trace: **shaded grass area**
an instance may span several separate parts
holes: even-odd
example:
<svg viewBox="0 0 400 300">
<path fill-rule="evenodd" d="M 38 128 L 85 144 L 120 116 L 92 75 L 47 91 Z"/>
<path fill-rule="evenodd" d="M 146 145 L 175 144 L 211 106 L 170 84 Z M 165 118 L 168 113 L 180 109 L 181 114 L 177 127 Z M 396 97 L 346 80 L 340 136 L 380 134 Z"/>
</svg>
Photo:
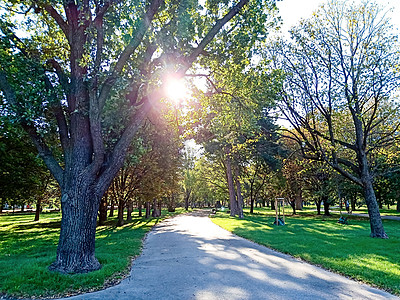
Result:
<svg viewBox="0 0 400 300">
<path fill-rule="evenodd" d="M 178 210 L 174 213 L 163 212 L 163 217 L 155 219 L 145 219 L 134 214 L 132 221 L 121 227 L 115 227 L 116 219 L 111 217 L 105 226 L 98 227 L 96 235 L 96 256 L 102 265 L 102 269 L 86 274 L 64 275 L 48 271 L 47 267 L 55 260 L 57 246 L 60 228 L 61 213 L 47 213 L 42 215 L 39 222 L 33 222 L 34 214 L 0 215 L 0 294 L 16 297 L 50 297 L 75 294 L 81 291 L 89 291 L 99 289 L 106 285 L 116 283 L 128 274 L 132 258 L 140 254 L 143 239 L 145 235 L 153 226 L 166 217 L 184 212 L 183 208 Z"/>
<path fill-rule="evenodd" d="M 272 226 L 274 219 L 270 212 L 265 216 L 260 208 L 255 215 L 246 214 L 244 219 L 231 218 L 225 213 L 219 212 L 211 219 L 214 223 L 238 235 L 255 242 L 313 263 L 342 274 L 382 288 L 400 296 L 400 221 L 384 220 L 384 227 L 390 238 L 386 240 L 369 238 L 370 227 L 368 219 L 351 217 L 349 219 L 350 225 L 337 224 L 338 217 L 326 217 L 313 215 L 290 217 L 286 217 L 286 226 Z"/>
</svg>

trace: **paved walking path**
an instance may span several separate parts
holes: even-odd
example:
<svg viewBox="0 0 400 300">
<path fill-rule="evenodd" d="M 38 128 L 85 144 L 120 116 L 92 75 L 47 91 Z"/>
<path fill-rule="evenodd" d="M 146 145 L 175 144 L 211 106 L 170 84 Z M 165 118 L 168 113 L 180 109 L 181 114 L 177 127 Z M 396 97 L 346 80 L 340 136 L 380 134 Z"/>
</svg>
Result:
<svg viewBox="0 0 400 300">
<path fill-rule="evenodd" d="M 118 285 L 98 292 L 72 297 L 66 299 L 116 299 L 120 300 L 131 299 L 201 299 L 209 300 L 218 299 L 372 299 L 400 299 L 395 296 L 335 274 L 256 244 L 234 235 L 212 223 L 204 213 L 198 212 L 165 220 L 154 228 L 146 238 L 142 255 L 134 261 L 130 276 Z"/>
<path fill-rule="evenodd" d="M 369 218 L 369 215 L 364 213 L 352 213 L 342 212 L 342 214 L 345 214 L 351 216 L 356 216 Z M 394 220 L 400 221 L 400 217 L 398 216 L 391 216 L 381 215 L 382 220 L 383 219 Z"/>
</svg>

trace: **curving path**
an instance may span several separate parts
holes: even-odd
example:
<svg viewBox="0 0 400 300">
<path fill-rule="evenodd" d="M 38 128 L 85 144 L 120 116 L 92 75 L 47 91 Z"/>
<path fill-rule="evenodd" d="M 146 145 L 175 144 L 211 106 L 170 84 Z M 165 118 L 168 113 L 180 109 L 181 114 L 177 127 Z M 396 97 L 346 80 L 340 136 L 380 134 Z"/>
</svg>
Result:
<svg viewBox="0 0 400 300">
<path fill-rule="evenodd" d="M 142 255 L 134 261 L 130 276 L 118 285 L 104 290 L 65 299 L 165 299 L 230 299 L 332 299 L 399 299 L 393 295 L 335 274 L 256 244 L 234 235 L 212 223 L 204 212 L 197 212 L 165 220 L 154 228 L 146 238 Z"/>
</svg>

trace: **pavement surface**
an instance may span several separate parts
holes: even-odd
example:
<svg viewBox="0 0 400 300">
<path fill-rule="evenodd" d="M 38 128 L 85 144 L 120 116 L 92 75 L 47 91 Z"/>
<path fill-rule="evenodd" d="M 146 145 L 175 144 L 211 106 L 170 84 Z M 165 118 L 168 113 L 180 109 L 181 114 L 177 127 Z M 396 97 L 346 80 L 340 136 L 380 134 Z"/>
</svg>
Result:
<svg viewBox="0 0 400 300">
<path fill-rule="evenodd" d="M 203 211 L 190 214 L 182 215 L 161 222 L 147 235 L 142 255 L 135 260 L 129 277 L 116 286 L 104 290 L 63 299 L 116 299 L 120 300 L 131 299 L 202 299 L 206 300 L 221 299 L 372 299 L 399 299 L 393 295 L 335 274 L 256 244 L 234 235 L 212 223 Z"/>
<path fill-rule="evenodd" d="M 360 213 L 352 213 L 342 212 L 342 214 L 347 214 L 345 215 L 353 216 L 364 217 L 369 218 L 369 215 L 368 214 Z M 382 220 L 383 219 L 394 220 L 400 221 L 400 217 L 398 216 L 389 216 L 381 215 Z"/>
</svg>

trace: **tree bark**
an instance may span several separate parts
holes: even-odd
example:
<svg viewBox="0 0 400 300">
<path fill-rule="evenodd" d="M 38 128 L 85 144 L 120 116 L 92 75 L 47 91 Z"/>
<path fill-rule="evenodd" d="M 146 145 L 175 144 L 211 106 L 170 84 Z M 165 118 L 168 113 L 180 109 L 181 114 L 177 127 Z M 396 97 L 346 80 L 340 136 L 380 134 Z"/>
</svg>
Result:
<svg viewBox="0 0 400 300">
<path fill-rule="evenodd" d="M 118 217 L 117 226 L 123 226 L 124 224 L 124 212 L 125 204 L 123 200 L 121 199 L 120 198 L 118 205 Z"/>
<path fill-rule="evenodd" d="M 292 214 L 295 215 L 296 215 L 296 200 L 293 200 L 289 201 L 289 203 L 292 208 Z"/>
<path fill-rule="evenodd" d="M 351 205 L 352 211 L 355 211 L 356 209 L 356 201 L 357 199 L 355 195 L 351 197 Z"/>
<path fill-rule="evenodd" d="M 296 194 L 295 203 L 296 210 L 302 210 L 303 208 L 303 201 L 302 197 L 301 192 L 297 195 Z"/>
<path fill-rule="evenodd" d="M 138 202 L 138 216 L 141 217 L 142 217 L 142 202 L 140 199 Z"/>
<path fill-rule="evenodd" d="M 253 199 L 251 195 L 250 204 L 250 213 L 253 214 L 254 212 L 254 201 L 255 203 L 254 199 L 254 197 Z"/>
<path fill-rule="evenodd" d="M 399 212 L 400 212 L 400 199 L 397 199 L 396 211 Z"/>
<path fill-rule="evenodd" d="M 127 222 L 128 222 L 132 221 L 132 216 L 133 206 L 133 202 L 132 200 L 128 200 L 127 203 L 127 219 L 126 217 Z"/>
<path fill-rule="evenodd" d="M 322 198 L 324 209 L 324 214 L 325 216 L 329 216 L 331 215 L 329 209 L 330 204 L 329 202 L 329 198 L 327 196 L 323 196 Z"/>
<path fill-rule="evenodd" d="M 153 201 L 153 208 L 152 217 L 153 217 L 157 218 L 161 216 L 161 209 L 160 205 L 157 205 L 157 201 L 155 198 Z"/>
<path fill-rule="evenodd" d="M 87 273 L 102 268 L 95 256 L 95 237 L 97 218 L 97 214 L 100 202 L 100 197 L 92 189 L 89 184 L 83 183 L 83 186 L 76 182 L 75 189 L 70 189 L 69 192 L 62 192 L 61 204 L 62 206 L 62 216 L 60 237 L 57 249 L 57 254 L 56 261 L 48 267 L 52 271 L 57 271 L 63 273 Z"/>
<path fill-rule="evenodd" d="M 98 222 L 100 226 L 104 225 L 107 220 L 107 212 L 108 198 L 108 194 L 106 194 L 102 197 L 99 210 L 99 222 Z"/>
<path fill-rule="evenodd" d="M 150 202 L 148 201 L 146 201 L 145 206 L 146 208 L 145 217 L 147 220 L 150 216 Z"/>
<path fill-rule="evenodd" d="M 114 198 L 112 197 L 110 197 L 110 211 L 108 217 L 113 217 L 114 215 Z"/>
<path fill-rule="evenodd" d="M 40 217 L 41 207 L 42 196 L 39 196 L 37 200 L 36 206 L 35 215 L 34 221 L 39 221 Z"/>
<path fill-rule="evenodd" d="M 234 217 L 234 216 L 238 214 L 238 210 L 236 198 L 235 193 L 234 185 L 233 181 L 231 164 L 231 160 L 228 153 L 225 155 L 227 156 L 225 161 L 226 167 L 226 176 L 228 188 L 230 205 L 230 216 Z"/>
<path fill-rule="evenodd" d="M 315 203 L 317 207 L 317 215 L 321 215 L 321 207 L 322 199 L 320 198 L 317 200 L 315 200 Z"/>
<path fill-rule="evenodd" d="M 244 218 L 243 211 L 243 204 L 244 206 L 241 190 L 241 186 L 239 178 L 239 171 L 238 167 L 235 167 L 235 179 L 236 183 L 237 199 L 236 197 L 237 203 L 237 210 L 239 218 L 242 219 Z"/>
<path fill-rule="evenodd" d="M 369 175 L 366 179 L 363 175 L 362 180 L 364 184 L 364 190 L 363 188 L 365 200 L 368 208 L 368 212 L 370 219 L 371 237 L 376 238 L 388 238 L 387 234 L 385 233 L 382 221 L 379 210 L 379 207 L 376 200 L 374 191 L 372 181 L 369 177 Z"/>
<path fill-rule="evenodd" d="M 191 192 L 192 191 L 186 191 L 185 200 L 185 210 L 188 211 L 189 207 L 189 200 Z"/>
</svg>

